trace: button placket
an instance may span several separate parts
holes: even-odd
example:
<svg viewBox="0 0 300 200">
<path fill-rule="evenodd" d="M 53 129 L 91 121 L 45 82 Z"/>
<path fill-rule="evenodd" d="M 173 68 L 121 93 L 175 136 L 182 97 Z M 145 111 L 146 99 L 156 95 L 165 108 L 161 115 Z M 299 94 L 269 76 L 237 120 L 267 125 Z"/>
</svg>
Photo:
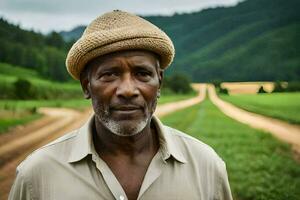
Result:
<svg viewBox="0 0 300 200">
<path fill-rule="evenodd" d="M 99 157 L 95 155 L 92 155 L 92 160 L 95 162 L 96 166 L 102 175 L 103 178 L 108 187 L 116 200 L 127 200 L 127 197 L 122 187 L 110 169 L 104 161 Z"/>
</svg>

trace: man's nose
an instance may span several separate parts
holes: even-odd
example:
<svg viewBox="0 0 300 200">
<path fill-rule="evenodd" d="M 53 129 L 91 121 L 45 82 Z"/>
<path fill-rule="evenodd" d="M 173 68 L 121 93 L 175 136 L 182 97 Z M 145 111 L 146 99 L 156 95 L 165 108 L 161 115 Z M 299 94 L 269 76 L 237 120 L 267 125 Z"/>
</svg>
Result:
<svg viewBox="0 0 300 200">
<path fill-rule="evenodd" d="M 139 91 L 135 82 L 133 79 L 132 75 L 128 74 L 127 74 L 122 77 L 120 84 L 117 89 L 116 94 L 119 97 L 128 99 L 136 97 L 139 95 Z"/>
</svg>

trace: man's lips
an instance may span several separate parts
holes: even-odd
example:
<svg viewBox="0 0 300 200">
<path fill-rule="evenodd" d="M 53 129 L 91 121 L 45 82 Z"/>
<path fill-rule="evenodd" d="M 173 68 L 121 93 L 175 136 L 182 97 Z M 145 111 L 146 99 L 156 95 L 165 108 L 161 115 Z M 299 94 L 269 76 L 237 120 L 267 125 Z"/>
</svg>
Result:
<svg viewBox="0 0 300 200">
<path fill-rule="evenodd" d="M 132 105 L 119 105 L 111 107 L 111 111 L 114 112 L 121 114 L 132 114 L 140 112 L 144 109 L 143 108 L 142 106 Z"/>
<path fill-rule="evenodd" d="M 131 106 L 125 105 L 127 106 L 115 106 L 110 109 L 114 110 L 127 111 L 135 110 L 139 110 L 143 108 L 140 106 L 135 106 L 129 105 Z"/>
</svg>

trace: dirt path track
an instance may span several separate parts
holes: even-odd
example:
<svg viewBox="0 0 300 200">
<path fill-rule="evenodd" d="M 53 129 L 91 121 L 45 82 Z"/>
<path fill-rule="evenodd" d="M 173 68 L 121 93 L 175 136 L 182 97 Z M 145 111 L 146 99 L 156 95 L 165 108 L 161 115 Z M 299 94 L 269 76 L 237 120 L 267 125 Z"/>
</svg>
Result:
<svg viewBox="0 0 300 200">
<path fill-rule="evenodd" d="M 254 113 L 246 111 L 220 99 L 217 95 L 215 89 L 213 85 L 208 85 L 208 91 L 209 97 L 214 104 L 225 114 L 230 117 L 240 122 L 248 125 L 254 128 L 263 130 L 270 133 L 279 139 L 283 141 L 292 145 L 295 152 L 299 155 L 300 153 L 300 126 L 296 125 L 293 125 L 283 121 L 264 116 Z"/>
<path fill-rule="evenodd" d="M 52 108 L 40 108 L 39 112 L 46 115 L 46 119 L 54 119 L 45 124 L 43 122 L 43 126 L 35 126 L 38 127 L 34 130 L 31 125 L 27 126 L 22 131 L 23 133 L 27 133 L 22 136 L 17 133 L 17 130 L 14 138 L 10 138 L 10 141 L 6 141 L 6 143 L 0 146 L 0 152 L 1 164 L 5 161 L 4 157 L 5 157 L 17 149 L 23 148 L 29 144 L 33 144 L 45 138 L 49 135 L 62 128 L 74 121 L 80 114 L 79 112 L 73 110 L 61 108 L 60 109 Z M 45 121 L 43 118 L 40 122 Z"/>
<path fill-rule="evenodd" d="M 50 142 L 66 133 L 79 127 L 85 122 L 92 113 L 92 109 L 88 109 L 81 113 L 74 110 L 62 108 L 42 108 L 38 111 L 42 113 L 46 116 L 21 128 L 18 128 L 0 136 L 0 200 L 7 199 L 10 188 L 14 179 L 16 166 L 29 154 L 36 149 Z M 188 107 L 200 102 L 205 99 L 206 89 L 206 85 L 199 85 L 195 86 L 199 91 L 199 95 L 194 98 L 177 102 L 164 104 L 158 106 L 155 115 L 159 117 L 169 114 L 174 111 Z"/>
<path fill-rule="evenodd" d="M 200 84 L 195 86 L 195 89 L 199 91 L 199 95 L 196 97 L 189 99 L 177 102 L 169 103 L 158 106 L 155 113 L 154 114 L 159 117 L 161 117 L 171 113 L 172 112 L 197 104 L 204 100 L 206 96 L 206 84 Z"/>
</svg>

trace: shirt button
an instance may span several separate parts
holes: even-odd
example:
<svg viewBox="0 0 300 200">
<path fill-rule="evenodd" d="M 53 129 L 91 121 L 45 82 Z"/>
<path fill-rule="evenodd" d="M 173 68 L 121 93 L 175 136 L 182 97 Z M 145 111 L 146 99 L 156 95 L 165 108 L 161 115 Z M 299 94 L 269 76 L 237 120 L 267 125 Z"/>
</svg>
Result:
<svg viewBox="0 0 300 200">
<path fill-rule="evenodd" d="M 124 200 L 126 198 L 122 195 L 120 195 L 119 199 L 122 200 Z"/>
</svg>

